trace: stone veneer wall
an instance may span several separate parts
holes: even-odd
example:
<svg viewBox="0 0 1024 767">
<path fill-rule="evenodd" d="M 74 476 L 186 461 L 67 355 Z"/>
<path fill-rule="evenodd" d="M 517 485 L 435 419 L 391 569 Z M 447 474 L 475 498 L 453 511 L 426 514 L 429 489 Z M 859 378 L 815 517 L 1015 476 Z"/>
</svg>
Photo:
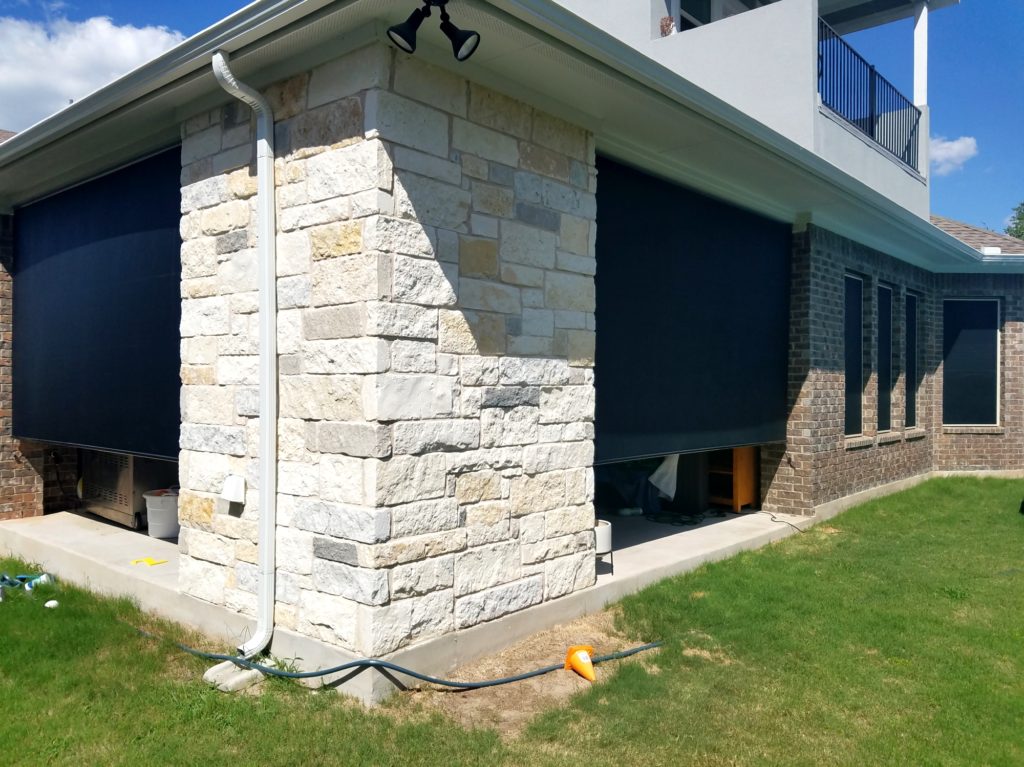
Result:
<svg viewBox="0 0 1024 767">
<path fill-rule="evenodd" d="M 512 99 L 380 46 L 371 46 L 269 88 L 277 122 L 280 396 L 277 624 L 369 656 L 386 653 L 418 639 L 469 627 L 588 586 L 595 581 L 592 503 L 595 195 L 594 142 L 587 133 Z M 256 589 L 257 309 L 252 131 L 247 111 L 234 105 L 192 118 L 182 127 L 182 281 L 181 588 L 189 594 L 252 615 Z M 214 514 L 214 498 L 228 472 L 247 476 L 248 498 L 241 514 Z"/>
<path fill-rule="evenodd" d="M 770 446 L 762 450 L 762 488 L 763 508 L 809 514 L 815 506 L 867 489 L 934 470 L 1019 469 L 1024 437 L 1024 323 L 1024 279 L 1018 276 L 934 275 L 816 227 L 794 235 L 791 287 L 790 413 L 786 446 Z M 1001 423 L 997 428 L 943 427 L 941 410 L 942 298 L 949 297 L 999 296 L 1003 305 Z M 844 275 L 851 272 L 864 279 L 864 355 L 863 436 L 844 436 Z M 893 368 L 892 428 L 884 433 L 877 430 L 877 288 L 880 283 L 893 287 Z M 920 370 L 922 378 L 917 397 L 917 427 L 905 429 L 905 298 L 908 291 L 918 294 Z"/>
<path fill-rule="evenodd" d="M 43 472 L 44 454 L 42 446 L 14 439 L 12 435 L 12 420 L 13 388 L 12 375 L 13 311 L 11 270 L 13 263 L 13 216 L 0 215 L 0 520 L 42 515 L 43 511 Z"/>
</svg>

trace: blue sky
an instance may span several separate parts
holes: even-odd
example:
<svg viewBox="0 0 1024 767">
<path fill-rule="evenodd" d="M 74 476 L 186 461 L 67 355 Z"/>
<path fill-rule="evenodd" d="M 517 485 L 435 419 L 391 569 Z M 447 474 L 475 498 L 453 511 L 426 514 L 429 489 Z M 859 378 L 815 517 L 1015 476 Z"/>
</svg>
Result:
<svg viewBox="0 0 1024 767">
<path fill-rule="evenodd" d="M 931 134 L 957 143 L 948 146 L 952 162 L 948 174 L 932 176 L 932 212 L 1002 231 L 1013 208 L 1024 198 L 1024 0 L 963 0 L 962 4 L 930 15 L 930 76 Z M 78 61 L 89 60 L 88 70 L 94 78 L 108 66 L 111 78 L 186 37 L 197 32 L 246 5 L 238 0 L 177 0 L 173 2 L 141 2 L 133 0 L 0 0 L 0 16 L 33 24 L 0 28 L 0 85 L 22 79 L 21 88 L 0 92 L 0 127 L 21 130 L 40 116 L 11 111 L 5 114 L 3 105 L 40 101 L 54 78 L 7 71 L 2 51 L 19 45 L 36 52 L 49 39 L 64 58 L 46 64 L 52 67 L 74 69 Z M 905 94 L 912 95 L 912 23 L 902 22 L 849 36 L 849 41 Z M 82 76 L 78 91 L 74 90 L 76 79 L 61 92 L 47 93 L 51 111 L 67 103 L 69 95 L 77 98 L 97 86 Z M 90 47 L 109 50 L 135 48 L 112 61 L 95 61 L 73 52 Z M 111 24 L 75 25 L 98 16 L 109 17 Z M 38 30 L 43 39 L 27 40 Z M 132 37 L 126 33 L 134 28 L 141 30 Z"/>
</svg>

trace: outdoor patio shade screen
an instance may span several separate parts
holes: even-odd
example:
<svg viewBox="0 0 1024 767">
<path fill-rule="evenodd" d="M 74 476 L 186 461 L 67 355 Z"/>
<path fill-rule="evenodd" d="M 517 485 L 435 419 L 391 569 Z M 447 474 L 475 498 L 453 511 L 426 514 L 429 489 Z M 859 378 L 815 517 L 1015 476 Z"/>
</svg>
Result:
<svg viewBox="0 0 1024 767">
<path fill-rule="evenodd" d="M 647 175 L 605 158 L 598 158 L 596 313 L 596 462 L 605 462 L 781 441 L 785 440 L 787 413 L 790 227 Z"/>
<path fill-rule="evenodd" d="M 179 425 L 180 220 L 180 151 L 176 148 L 15 211 L 14 294 L 13 432 L 19 438 L 157 457 L 177 458 Z"/>
</svg>

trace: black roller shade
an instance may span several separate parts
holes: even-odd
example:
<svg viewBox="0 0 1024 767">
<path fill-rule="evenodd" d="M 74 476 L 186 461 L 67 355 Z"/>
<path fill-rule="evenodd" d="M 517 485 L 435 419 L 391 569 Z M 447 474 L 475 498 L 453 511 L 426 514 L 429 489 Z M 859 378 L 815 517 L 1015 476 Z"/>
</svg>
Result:
<svg viewBox="0 0 1024 767">
<path fill-rule="evenodd" d="M 787 415 L 790 227 L 712 199 L 599 156 L 598 169 L 597 259 L 596 462 L 606 462 L 785 440 Z"/>
<path fill-rule="evenodd" d="M 862 409 L 863 389 L 863 283 L 861 279 L 847 274 L 844 281 L 845 292 L 844 305 L 844 360 L 845 404 L 844 431 L 845 435 L 859 435 L 863 428 L 863 413 Z"/>
<path fill-rule="evenodd" d="M 993 425 L 998 423 L 998 353 L 999 303 L 995 300 L 945 300 L 943 308 L 943 423 L 947 425 Z"/>
<path fill-rule="evenodd" d="M 906 396 L 905 427 L 917 427 L 917 392 L 919 384 L 918 375 L 918 299 L 916 295 L 908 293 L 906 297 L 906 373 L 905 378 Z"/>
<path fill-rule="evenodd" d="M 176 148 L 15 211 L 13 431 L 20 438 L 158 457 L 177 458 L 179 429 L 180 215 L 180 150 Z"/>
</svg>

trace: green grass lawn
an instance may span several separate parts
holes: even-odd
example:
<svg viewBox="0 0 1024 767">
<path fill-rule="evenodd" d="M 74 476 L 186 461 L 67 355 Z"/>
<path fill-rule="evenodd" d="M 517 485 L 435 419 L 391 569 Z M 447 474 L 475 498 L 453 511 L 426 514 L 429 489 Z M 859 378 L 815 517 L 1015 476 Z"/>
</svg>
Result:
<svg viewBox="0 0 1024 767">
<path fill-rule="evenodd" d="M 207 665 L 136 633 L 125 621 L 194 641 L 173 627 L 153 623 L 125 601 L 102 600 L 63 584 L 0 603 L 0 763 L 10 765 L 77 764 L 383 765 L 387 764 L 714 765 L 778 764 L 911 765 L 1024 765 L 1024 516 L 1019 514 L 1024 481 L 944 479 L 857 508 L 801 536 L 662 582 L 622 602 L 622 629 L 638 640 L 665 639 L 668 644 L 656 655 L 623 665 L 615 676 L 565 706 L 539 716 L 520 739 L 504 743 L 491 731 L 467 731 L 402 701 L 372 713 L 330 694 L 314 694 L 284 682 L 269 684 L 259 696 L 229 696 L 207 689 L 198 678 Z M 41 608 L 51 596 L 62 602 L 56 611 Z M 9 573 L 24 567 L 7 560 L 0 569 Z"/>
</svg>

